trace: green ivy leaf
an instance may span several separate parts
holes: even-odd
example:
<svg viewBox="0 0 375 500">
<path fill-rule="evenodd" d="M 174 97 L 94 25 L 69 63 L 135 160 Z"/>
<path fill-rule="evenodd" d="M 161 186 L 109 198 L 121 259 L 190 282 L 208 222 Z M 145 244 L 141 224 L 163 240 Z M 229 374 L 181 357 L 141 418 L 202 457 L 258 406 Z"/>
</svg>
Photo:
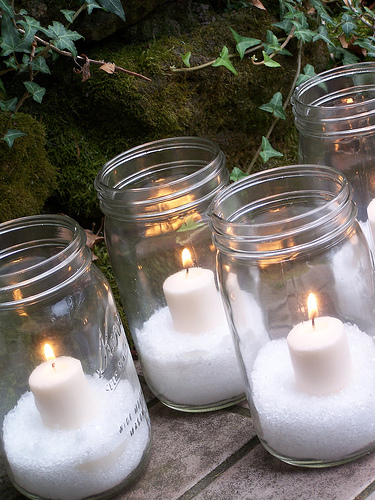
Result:
<svg viewBox="0 0 375 500">
<path fill-rule="evenodd" d="M 31 66 L 33 70 L 43 72 L 41 73 L 47 74 L 51 74 L 50 70 L 48 66 L 44 57 L 40 56 L 38 57 L 37 57 L 31 61 L 30 66 Z"/>
<path fill-rule="evenodd" d="M 354 20 L 352 16 L 345 12 L 342 16 L 341 21 L 342 19 L 342 24 L 341 26 L 344 33 L 347 36 L 356 31 L 356 25 Z"/>
<path fill-rule="evenodd" d="M 307 20 L 305 14 L 301 11 L 294 9 L 290 10 L 290 8 L 289 11 L 285 16 L 286 19 L 291 19 L 293 23 L 293 25 L 295 21 L 303 27 L 307 27 L 308 25 Z M 289 7 L 289 3 L 288 6 Z"/>
<path fill-rule="evenodd" d="M 15 111 L 18 100 L 16 97 L 6 101 L 0 101 L 0 106 L 1 110 L 5 111 L 9 111 L 13 112 Z"/>
<path fill-rule="evenodd" d="M 296 21 L 293 21 L 293 25 L 294 25 L 296 29 L 295 30 L 294 35 L 298 40 L 302 40 L 303 44 L 311 41 L 315 33 L 315 32 L 309 29 L 308 30 L 308 25 L 303 25 Z"/>
<path fill-rule="evenodd" d="M 86 0 L 86 2 L 88 14 L 91 14 L 94 9 L 97 8 L 102 9 L 102 7 L 94 0 Z"/>
<path fill-rule="evenodd" d="M 188 67 L 190 67 L 190 61 L 191 53 L 190 51 L 186 54 L 181 56 L 183 63 Z"/>
<path fill-rule="evenodd" d="M 236 70 L 232 64 L 229 59 L 229 53 L 228 49 L 225 45 L 222 50 L 220 55 L 212 65 L 214 67 L 223 66 L 230 70 L 230 71 L 236 75 L 238 74 Z"/>
<path fill-rule="evenodd" d="M 334 25 L 334 21 L 333 20 L 330 16 L 320 0 L 311 0 L 311 4 L 313 5 L 316 10 L 322 21 L 329 24 Z"/>
<path fill-rule="evenodd" d="M 334 46 L 333 42 L 332 41 L 329 36 L 327 28 L 324 26 L 320 26 L 318 29 L 318 30 L 314 35 L 312 39 L 313 42 L 315 42 L 319 40 L 323 40 L 326 44 L 330 46 Z"/>
<path fill-rule="evenodd" d="M 286 119 L 286 115 L 284 110 L 282 106 L 282 96 L 281 92 L 276 92 L 273 96 L 270 102 L 262 105 L 258 108 L 260 109 L 270 113 L 275 117 L 277 118 Z"/>
<path fill-rule="evenodd" d="M 261 44 L 261 40 L 253 38 L 250 38 L 244 37 L 240 35 L 231 28 L 229 28 L 232 33 L 237 44 L 236 49 L 240 56 L 241 60 L 243 59 L 245 52 L 247 49 Z"/>
<path fill-rule="evenodd" d="M 3 15 L 1 19 L 1 35 L 2 39 L 0 45 L 2 49 L 1 56 L 5 57 L 16 52 L 30 52 L 30 43 L 24 40 L 18 32 L 18 30 L 14 27 L 13 22 L 10 17 Z"/>
<path fill-rule="evenodd" d="M 14 17 L 14 13 L 12 8 L 7 1 L 3 0 L 0 0 L 0 10 L 2 10 L 9 16 L 13 19 Z"/>
<path fill-rule="evenodd" d="M 272 31 L 268 30 L 267 29 L 266 38 L 266 44 L 268 49 L 272 52 L 277 52 L 281 50 L 281 46 L 279 43 L 277 38 Z M 267 53 L 269 53 L 268 50 Z"/>
<path fill-rule="evenodd" d="M 303 72 L 303 74 L 301 73 L 298 78 L 296 83 L 296 87 L 297 86 L 306 81 L 312 77 L 316 75 L 315 70 L 313 66 L 309 64 L 308 64 L 304 67 Z"/>
<path fill-rule="evenodd" d="M 248 174 L 244 173 L 242 170 L 237 167 L 234 167 L 230 175 L 230 180 L 235 182 L 243 178 L 248 176 Z"/>
<path fill-rule="evenodd" d="M 15 58 L 14 57 L 13 55 L 6 60 L 4 60 L 4 64 L 9 68 L 11 68 L 15 70 L 18 70 L 18 66 Z"/>
<path fill-rule="evenodd" d="M 372 19 L 374 15 L 374 12 L 365 5 L 362 4 L 362 6 L 367 13 L 368 14 L 369 14 Z"/>
<path fill-rule="evenodd" d="M 367 50 L 367 56 L 372 58 L 375 50 L 375 46 L 367 39 L 358 39 L 352 44 L 354 45 L 358 45 L 358 46 Z"/>
<path fill-rule="evenodd" d="M 24 27 L 23 28 L 25 32 L 24 39 L 24 41 L 26 41 L 31 45 L 34 39 L 35 34 L 40 30 L 43 31 L 41 26 L 40 23 L 33 18 L 27 16 L 26 15 L 24 19 L 19 21 L 19 24 Z"/>
<path fill-rule="evenodd" d="M 9 129 L 7 132 L 7 133 L 3 138 L 4 141 L 7 142 L 8 146 L 11 147 L 13 146 L 14 140 L 20 137 L 27 135 L 23 132 L 19 130 L 13 129 Z"/>
<path fill-rule="evenodd" d="M 262 152 L 260 152 L 260 154 L 265 164 L 270 158 L 275 157 L 280 157 L 284 156 L 283 154 L 273 148 L 268 140 L 263 135 L 262 140 Z"/>
<path fill-rule="evenodd" d="M 48 27 L 47 34 L 50 38 L 53 45 L 59 49 L 63 50 L 67 49 L 74 57 L 77 57 L 77 51 L 73 42 L 84 37 L 75 31 L 68 30 L 60 23 L 56 21 L 53 21 L 53 24 Z"/>
<path fill-rule="evenodd" d="M 275 52 L 281 55 L 287 55 L 292 56 L 292 54 L 287 50 L 282 48 L 277 38 L 272 31 L 268 30 L 266 36 L 266 41 L 264 44 L 264 49 L 267 55 L 270 55 Z"/>
<path fill-rule="evenodd" d="M 0 90 L 4 92 L 5 92 L 5 87 L 1 79 L 0 80 Z"/>
<path fill-rule="evenodd" d="M 102 8 L 112 13 L 117 15 L 119 17 L 125 22 L 125 15 L 122 4 L 121 0 L 98 0 L 98 2 Z"/>
<path fill-rule="evenodd" d="M 22 60 L 22 64 L 20 66 L 19 71 L 22 72 L 26 71 L 30 60 L 30 58 L 29 54 L 23 54 Z"/>
<path fill-rule="evenodd" d="M 333 47 L 331 52 L 332 52 L 333 57 L 337 60 L 342 60 L 342 61 L 344 65 L 353 64 L 359 61 L 359 58 L 352 52 L 342 48 L 343 47 Z"/>
<path fill-rule="evenodd" d="M 270 67 L 281 67 L 281 65 L 277 62 L 275 61 L 271 58 L 263 51 L 262 54 L 263 54 L 264 62 L 265 66 Z"/>
<path fill-rule="evenodd" d="M 28 92 L 32 95 L 33 99 L 34 100 L 39 103 L 41 103 L 44 95 L 46 91 L 46 89 L 33 82 L 25 81 L 27 82 L 23 82 Z"/>
<path fill-rule="evenodd" d="M 59 11 L 62 13 L 69 23 L 73 23 L 74 19 L 75 12 L 76 11 L 63 9 Z"/>
<path fill-rule="evenodd" d="M 286 34 L 289 34 L 293 26 L 291 20 L 287 19 L 283 19 L 283 21 L 282 22 L 274 23 L 272 26 L 282 29 Z"/>
</svg>

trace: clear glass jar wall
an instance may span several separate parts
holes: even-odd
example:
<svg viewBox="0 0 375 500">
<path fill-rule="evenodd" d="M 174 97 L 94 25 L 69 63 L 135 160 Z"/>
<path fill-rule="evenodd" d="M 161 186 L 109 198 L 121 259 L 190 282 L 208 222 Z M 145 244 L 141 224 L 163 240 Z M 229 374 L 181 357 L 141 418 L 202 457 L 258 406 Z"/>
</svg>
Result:
<svg viewBox="0 0 375 500">
<path fill-rule="evenodd" d="M 375 62 L 366 62 L 335 68 L 317 75 L 307 81 L 295 90 L 292 100 L 295 124 L 299 132 L 299 162 L 331 166 L 341 171 L 352 185 L 354 189 L 354 200 L 358 207 L 358 219 L 363 222 L 368 221 L 367 207 L 375 197 Z M 374 223 L 375 221 L 375 205 L 374 207 Z"/>
<path fill-rule="evenodd" d="M 225 157 L 217 145 L 206 139 L 189 137 L 167 139 L 143 145 L 123 153 L 106 164 L 98 174 L 95 184 L 105 217 L 105 235 L 108 251 L 131 331 L 141 362 L 146 381 L 153 393 L 166 405 L 182 411 L 205 411 L 233 404 L 244 397 L 244 383 L 239 369 L 231 336 L 215 279 L 215 252 L 205 212 L 213 197 L 227 184 L 229 175 L 225 165 Z M 190 259 L 183 263 L 182 255 L 185 248 L 190 252 Z"/>
<path fill-rule="evenodd" d="M 86 246 L 86 235 L 77 223 L 68 217 L 51 215 L 30 217 L 11 221 L 0 225 L 0 391 L 1 447 L 11 481 L 25 495 L 34 499 L 49 499 L 70 500 L 107 498 L 125 487 L 142 472 L 150 445 L 150 427 L 148 413 L 122 325 L 107 281 L 91 260 L 91 253 Z"/>
<path fill-rule="evenodd" d="M 273 454 L 288 463 L 305 466 L 325 466 L 351 460 L 375 448 L 375 406 L 372 394 L 375 388 L 374 303 L 374 286 L 369 247 L 358 223 L 350 185 L 341 173 L 331 168 L 311 165 L 298 165 L 278 168 L 255 174 L 226 188 L 216 197 L 209 210 L 210 221 L 218 254 L 218 272 L 220 285 L 247 381 L 247 394 L 257 434 L 265 447 Z M 308 310 L 308 300 L 314 297 L 318 305 Z"/>
</svg>

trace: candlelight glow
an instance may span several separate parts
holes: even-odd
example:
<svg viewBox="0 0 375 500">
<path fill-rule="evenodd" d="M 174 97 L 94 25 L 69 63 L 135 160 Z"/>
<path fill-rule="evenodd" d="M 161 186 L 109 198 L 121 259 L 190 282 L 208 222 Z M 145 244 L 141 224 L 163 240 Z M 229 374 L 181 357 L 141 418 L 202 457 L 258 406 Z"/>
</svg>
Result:
<svg viewBox="0 0 375 500">
<path fill-rule="evenodd" d="M 184 248 L 184 249 L 182 252 L 182 263 L 184 268 L 188 268 L 193 266 L 193 264 L 190 251 L 186 248 Z"/>
<path fill-rule="evenodd" d="M 318 313 L 317 303 L 315 295 L 312 293 L 310 293 L 308 297 L 307 303 L 308 311 L 308 315 L 309 319 L 314 320 L 316 317 Z"/>
<path fill-rule="evenodd" d="M 54 359 L 55 359 L 55 356 L 52 348 L 49 344 L 45 344 L 44 349 L 45 356 L 47 360 Z"/>
</svg>

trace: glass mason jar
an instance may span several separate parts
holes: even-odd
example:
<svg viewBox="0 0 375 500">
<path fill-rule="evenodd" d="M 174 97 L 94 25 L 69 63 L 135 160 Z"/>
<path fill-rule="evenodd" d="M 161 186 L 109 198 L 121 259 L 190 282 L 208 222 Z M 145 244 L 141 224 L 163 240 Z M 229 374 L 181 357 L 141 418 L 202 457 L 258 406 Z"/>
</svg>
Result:
<svg viewBox="0 0 375 500">
<path fill-rule="evenodd" d="M 10 479 L 23 494 L 34 499 L 74 500 L 79 499 L 104 499 L 121 490 L 142 471 L 150 444 L 150 429 L 148 413 L 125 335 L 109 285 L 102 274 L 92 262 L 91 253 L 87 246 L 85 233 L 76 222 L 66 216 L 56 215 L 41 215 L 14 220 L 0 225 L 0 386 L 1 446 Z"/>
<path fill-rule="evenodd" d="M 296 465 L 318 467 L 337 464 L 359 457 L 375 448 L 375 401 L 373 397 L 375 386 L 374 305 L 374 284 L 368 244 L 357 221 L 351 186 L 340 172 L 329 167 L 310 165 L 297 165 L 277 168 L 252 175 L 229 186 L 216 197 L 208 210 L 215 244 L 218 250 L 217 263 L 220 287 L 247 382 L 247 394 L 256 432 L 266 449 L 285 462 Z M 317 305 L 307 305 L 314 297 Z"/>
<path fill-rule="evenodd" d="M 237 361 L 232 339 L 215 279 L 215 253 L 205 211 L 215 195 L 227 184 L 229 175 L 225 165 L 225 156 L 216 144 L 207 139 L 191 137 L 181 137 L 161 140 L 139 146 L 121 154 L 104 165 L 96 178 L 95 185 L 105 217 L 105 235 L 107 247 L 131 332 L 139 355 L 146 382 L 153 393 L 167 406 L 184 411 L 205 411 L 231 405 L 244 397 L 244 383 Z M 188 253 L 186 263 L 182 259 L 183 251 Z"/>
<path fill-rule="evenodd" d="M 296 89 L 292 98 L 293 111 L 295 116 L 295 125 L 299 132 L 299 159 L 301 163 L 327 165 L 340 170 L 354 187 L 354 199 L 358 208 L 358 218 L 362 224 L 368 221 L 367 207 L 375 197 L 375 62 L 365 62 L 336 68 L 319 74 L 311 78 Z M 363 224 L 363 230 L 371 243 L 370 224 Z M 369 215 L 375 225 L 375 201 L 373 205 L 374 215 Z"/>
</svg>

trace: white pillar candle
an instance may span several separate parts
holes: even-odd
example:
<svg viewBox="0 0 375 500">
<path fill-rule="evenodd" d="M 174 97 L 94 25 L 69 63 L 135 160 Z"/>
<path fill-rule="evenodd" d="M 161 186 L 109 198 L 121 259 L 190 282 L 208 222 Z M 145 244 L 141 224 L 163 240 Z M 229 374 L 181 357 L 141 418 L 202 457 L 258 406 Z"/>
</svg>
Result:
<svg viewBox="0 0 375 500">
<path fill-rule="evenodd" d="M 194 334 L 209 331 L 226 321 L 225 313 L 218 290 L 216 288 L 214 274 L 211 270 L 195 267 L 191 267 L 178 272 L 168 277 L 163 284 L 163 290 L 168 305 L 175 329 L 181 332 L 186 332 Z"/>
<path fill-rule="evenodd" d="M 81 425 L 95 417 L 98 411 L 96 399 L 82 368 L 81 362 L 77 359 L 65 356 L 49 359 L 36 367 L 29 377 L 29 385 L 34 397 L 36 405 L 43 421 L 44 425 L 51 428 L 72 429 L 79 428 Z"/>
<path fill-rule="evenodd" d="M 322 396 L 338 391 L 347 385 L 352 375 L 352 362 L 348 342 L 343 323 L 339 319 L 331 317 L 322 317 L 314 319 L 313 314 L 313 320 L 300 323 L 293 328 L 287 337 L 287 342 L 292 363 L 297 387 L 304 392 L 318 396 Z"/>
</svg>

